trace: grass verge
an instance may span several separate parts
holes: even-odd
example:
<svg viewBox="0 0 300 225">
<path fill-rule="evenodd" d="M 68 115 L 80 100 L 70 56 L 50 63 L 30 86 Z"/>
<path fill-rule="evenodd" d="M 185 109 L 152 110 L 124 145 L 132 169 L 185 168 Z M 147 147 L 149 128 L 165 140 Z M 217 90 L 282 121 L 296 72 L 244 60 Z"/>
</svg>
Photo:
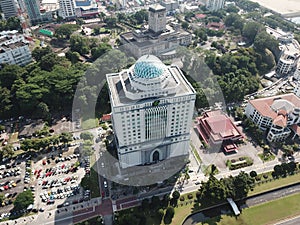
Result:
<svg viewBox="0 0 300 225">
<path fill-rule="evenodd" d="M 300 178 L 300 173 L 298 173 L 296 174 L 287 176 L 287 177 L 274 180 L 258 185 L 256 185 L 253 191 L 250 191 L 248 196 L 250 196 L 256 194 L 261 193 L 265 191 L 271 190 L 289 185 L 294 184 L 299 182 Z"/>
<path fill-rule="evenodd" d="M 270 154 L 265 154 L 262 153 L 258 154 L 258 155 L 262 161 L 267 162 L 267 161 L 271 161 L 275 159 L 275 156 L 274 155 L 269 153 Z"/>
<path fill-rule="evenodd" d="M 82 123 L 81 125 L 82 129 L 87 129 L 94 128 L 98 126 L 98 120 L 94 118 L 89 118 L 91 119 L 82 119 Z"/>
<path fill-rule="evenodd" d="M 199 154 L 193 144 L 190 144 L 192 149 L 192 151 L 199 164 L 202 162 L 202 161 Z"/>
<path fill-rule="evenodd" d="M 242 225 L 240 224 L 254 225 L 273 224 L 274 222 L 282 220 L 288 217 L 294 216 L 300 214 L 300 207 L 299 203 L 300 199 L 300 193 L 282 198 L 262 204 L 245 209 L 243 211 L 241 215 L 237 217 L 230 215 L 224 215 L 213 218 L 203 223 L 198 223 L 198 225 L 210 224 L 225 225 Z"/>
</svg>

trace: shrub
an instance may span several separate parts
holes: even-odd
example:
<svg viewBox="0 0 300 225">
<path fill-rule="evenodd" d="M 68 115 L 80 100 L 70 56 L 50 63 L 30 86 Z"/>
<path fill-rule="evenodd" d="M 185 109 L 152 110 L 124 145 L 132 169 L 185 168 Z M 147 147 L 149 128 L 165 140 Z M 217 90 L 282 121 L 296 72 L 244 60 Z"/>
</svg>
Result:
<svg viewBox="0 0 300 225">
<path fill-rule="evenodd" d="M 263 175 L 264 179 L 267 179 L 269 177 L 267 176 L 269 175 L 265 174 Z"/>
<path fill-rule="evenodd" d="M 250 174 L 251 177 L 256 177 L 257 175 L 256 171 L 251 171 Z"/>
<path fill-rule="evenodd" d="M 163 209 L 159 209 L 157 213 L 158 213 L 158 216 L 160 220 L 163 218 L 164 214 L 164 210 Z"/>
<path fill-rule="evenodd" d="M 199 200 L 201 197 L 201 192 L 197 191 L 196 194 L 196 198 Z"/>
<path fill-rule="evenodd" d="M 188 194 L 188 199 L 192 199 L 193 197 L 193 195 L 192 194 Z"/>
<path fill-rule="evenodd" d="M 180 201 L 184 201 L 185 200 L 184 196 L 181 196 L 180 199 Z"/>
<path fill-rule="evenodd" d="M 166 213 L 164 217 L 164 223 L 167 224 L 171 224 L 172 220 L 172 219 L 174 216 L 175 212 L 173 207 L 171 206 L 169 206 L 166 211 Z"/>
</svg>

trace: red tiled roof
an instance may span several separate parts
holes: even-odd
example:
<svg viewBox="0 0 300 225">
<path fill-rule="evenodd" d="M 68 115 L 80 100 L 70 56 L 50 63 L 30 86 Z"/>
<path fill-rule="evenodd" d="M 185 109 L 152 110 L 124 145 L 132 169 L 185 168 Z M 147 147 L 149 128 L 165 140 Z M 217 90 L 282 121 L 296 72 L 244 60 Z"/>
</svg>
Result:
<svg viewBox="0 0 300 225">
<path fill-rule="evenodd" d="M 297 124 L 293 124 L 295 125 L 291 125 L 293 126 L 291 127 L 294 132 L 299 136 L 300 136 L 300 126 L 297 125 Z"/>
<path fill-rule="evenodd" d="M 242 138 L 243 136 L 236 126 L 233 123 L 230 119 L 219 110 L 220 111 L 214 111 L 208 112 L 202 117 L 198 118 L 199 123 L 198 128 L 198 132 L 200 129 L 202 133 L 205 133 L 205 135 L 202 134 L 203 137 L 206 138 L 208 137 L 213 139 L 214 142 L 219 142 L 225 140 L 237 138 Z"/>
<path fill-rule="evenodd" d="M 287 125 L 287 117 L 282 115 L 278 115 L 273 121 L 273 125 L 274 124 L 281 127 L 286 127 Z"/>
<path fill-rule="evenodd" d="M 197 14 L 194 16 L 198 19 L 201 19 L 206 18 L 206 15 L 204 14 Z"/>
<path fill-rule="evenodd" d="M 230 152 L 237 151 L 237 146 L 233 143 L 229 143 L 227 144 L 223 144 L 223 149 L 224 147 L 225 152 Z"/>
<path fill-rule="evenodd" d="M 109 114 L 104 114 L 101 118 L 102 121 L 110 121 L 111 119 L 111 115 Z"/>
<path fill-rule="evenodd" d="M 258 99 L 250 100 L 249 102 L 262 116 L 271 118 L 274 120 L 277 116 L 278 115 L 271 107 L 271 106 L 274 102 L 275 101 L 281 99 L 286 100 L 295 105 L 295 106 L 300 108 L 300 98 L 299 98 L 295 95 L 292 93 L 288 94 L 276 96 L 272 96 L 272 97 Z"/>
</svg>

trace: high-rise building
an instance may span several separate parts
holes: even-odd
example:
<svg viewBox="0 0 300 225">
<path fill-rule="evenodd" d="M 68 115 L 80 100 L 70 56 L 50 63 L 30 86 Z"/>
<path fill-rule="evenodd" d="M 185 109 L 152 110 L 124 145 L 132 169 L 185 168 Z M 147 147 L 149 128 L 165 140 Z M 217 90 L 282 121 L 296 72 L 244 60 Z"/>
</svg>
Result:
<svg viewBox="0 0 300 225">
<path fill-rule="evenodd" d="M 225 0 L 206 0 L 206 8 L 210 10 L 211 11 L 216 11 L 221 9 L 225 6 L 224 5 Z"/>
<path fill-rule="evenodd" d="M 29 19 L 30 19 L 30 23 L 35 24 L 42 21 L 42 19 L 40 11 L 40 4 L 38 0 L 24 0 L 24 1 L 26 8 Z"/>
<path fill-rule="evenodd" d="M 2 11 L 4 14 L 5 19 L 7 19 L 11 17 L 14 17 L 18 15 L 18 4 L 17 0 L 1 0 L 1 7 Z"/>
<path fill-rule="evenodd" d="M 66 19 L 67 18 L 72 18 L 76 17 L 75 6 L 75 1 L 73 0 L 59 0 L 59 14 L 62 18 Z"/>
<path fill-rule="evenodd" d="M 167 66 L 161 62 L 158 58 L 152 55 L 144 55 L 135 64 L 128 69 L 117 73 L 107 75 L 112 113 L 112 120 L 115 136 L 119 161 L 122 168 L 125 168 L 137 165 L 143 165 L 156 162 L 173 157 L 184 156 L 188 154 L 190 136 L 190 130 L 194 108 L 196 93 L 192 86 L 186 79 L 180 69 L 176 65 Z"/>
<path fill-rule="evenodd" d="M 160 5 L 161 4 L 157 4 L 153 6 L 150 6 L 149 9 L 149 17 L 148 15 L 149 30 L 155 33 L 159 33 L 164 31 L 166 28 L 166 8 Z"/>
</svg>

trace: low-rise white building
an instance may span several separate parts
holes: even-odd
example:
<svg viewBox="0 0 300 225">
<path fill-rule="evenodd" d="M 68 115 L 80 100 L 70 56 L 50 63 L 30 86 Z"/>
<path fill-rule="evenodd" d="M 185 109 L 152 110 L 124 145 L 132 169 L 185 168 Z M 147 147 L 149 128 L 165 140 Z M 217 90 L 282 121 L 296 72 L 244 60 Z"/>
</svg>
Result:
<svg viewBox="0 0 300 225">
<path fill-rule="evenodd" d="M 284 49 L 283 49 L 279 60 L 277 64 L 276 72 L 282 75 L 286 75 L 292 72 L 296 69 L 298 61 L 299 61 L 300 54 L 299 49 L 289 48 L 291 44 L 287 44 Z"/>
<path fill-rule="evenodd" d="M 2 31 L 4 32 L 0 32 L 0 64 L 16 64 L 22 66 L 26 65 L 32 61 L 32 58 L 31 53 L 28 46 L 29 42 L 26 40 L 22 34 L 18 34 L 17 31 Z"/>
<path fill-rule="evenodd" d="M 300 121 L 300 98 L 291 92 L 290 94 L 281 95 L 264 98 L 250 100 L 247 105 L 245 111 L 246 116 L 252 120 L 259 128 L 264 131 L 268 130 L 267 136 L 267 140 L 271 142 L 277 142 L 285 140 L 291 133 Z"/>
</svg>

